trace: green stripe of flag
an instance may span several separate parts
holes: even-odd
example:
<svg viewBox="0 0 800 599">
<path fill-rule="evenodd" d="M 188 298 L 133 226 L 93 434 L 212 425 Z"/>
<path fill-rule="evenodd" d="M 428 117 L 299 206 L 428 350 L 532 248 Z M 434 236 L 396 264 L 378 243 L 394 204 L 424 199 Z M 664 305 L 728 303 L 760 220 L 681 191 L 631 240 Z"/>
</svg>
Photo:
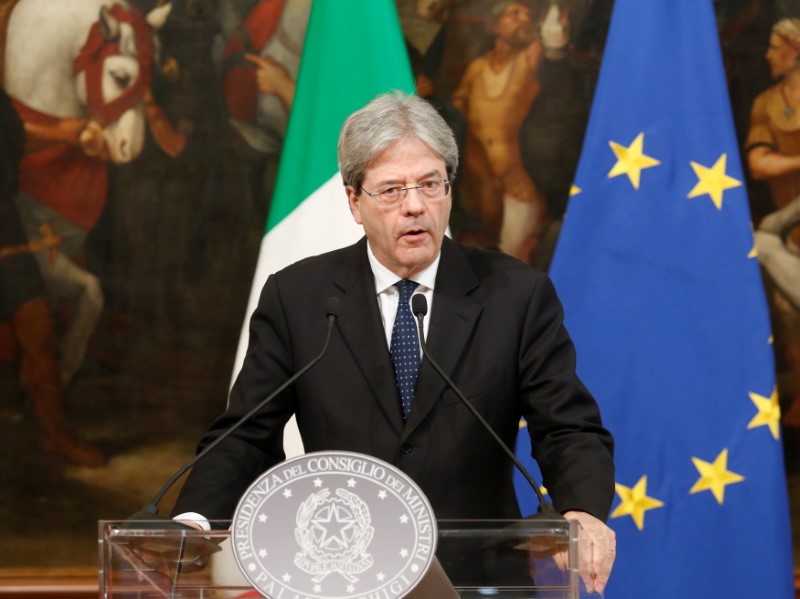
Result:
<svg viewBox="0 0 800 599">
<path fill-rule="evenodd" d="M 270 231 L 337 171 L 336 146 L 341 125 L 346 117 L 380 93 L 393 89 L 402 89 L 411 93 L 415 86 L 396 9 L 392 0 L 315 0 L 312 7 L 297 84 L 296 92 L 266 231 Z"/>
</svg>

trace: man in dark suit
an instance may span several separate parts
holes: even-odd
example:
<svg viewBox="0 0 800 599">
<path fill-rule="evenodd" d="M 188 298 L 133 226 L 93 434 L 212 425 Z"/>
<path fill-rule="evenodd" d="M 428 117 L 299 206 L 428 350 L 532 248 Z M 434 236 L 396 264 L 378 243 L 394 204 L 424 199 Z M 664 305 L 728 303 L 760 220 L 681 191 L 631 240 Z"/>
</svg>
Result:
<svg viewBox="0 0 800 599">
<path fill-rule="evenodd" d="M 526 417 L 534 451 L 556 509 L 584 526 L 585 557 L 591 561 L 590 590 L 604 587 L 614 556 L 614 534 L 604 524 L 614 492 L 613 441 L 602 425 L 596 403 L 575 374 L 575 350 L 562 324 L 562 310 L 548 277 L 503 254 L 464 247 L 444 238 L 451 207 L 450 184 L 459 160 L 452 132 L 432 106 L 416 97 L 398 93 L 380 96 L 346 120 L 339 139 L 339 162 L 352 214 L 367 236 L 353 246 L 304 260 L 269 277 L 251 321 L 249 348 L 226 409 L 200 443 L 201 450 L 319 352 L 325 339 L 326 304 L 331 296 L 340 299 L 334 336 L 324 359 L 199 462 L 185 483 L 174 511 L 181 518 L 230 519 L 241 495 L 257 476 L 284 458 L 281 433 L 287 420 L 295 413 L 306 451 L 345 450 L 373 455 L 402 469 L 422 487 L 438 518 L 519 518 L 512 481 L 512 463 L 425 360 L 416 371 L 420 348 L 413 332 L 412 365 L 398 358 L 398 332 L 410 317 L 406 287 L 426 296 L 431 309 L 426 324 L 430 352 L 507 444 L 513 447 L 521 415 Z"/>
</svg>

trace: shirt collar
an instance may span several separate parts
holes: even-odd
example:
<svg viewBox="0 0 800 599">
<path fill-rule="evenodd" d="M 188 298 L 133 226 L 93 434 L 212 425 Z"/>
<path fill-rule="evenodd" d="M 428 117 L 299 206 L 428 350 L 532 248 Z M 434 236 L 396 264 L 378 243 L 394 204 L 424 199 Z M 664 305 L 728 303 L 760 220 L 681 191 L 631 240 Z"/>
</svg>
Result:
<svg viewBox="0 0 800 599">
<path fill-rule="evenodd" d="M 399 277 L 382 264 L 375 256 L 368 242 L 367 247 L 368 258 L 374 277 L 375 282 L 376 294 L 380 294 L 392 287 L 399 279 Z M 441 250 L 434 260 L 428 267 L 411 277 L 410 280 L 416 281 L 422 287 L 430 289 L 434 289 L 435 281 L 441 255 Z"/>
</svg>

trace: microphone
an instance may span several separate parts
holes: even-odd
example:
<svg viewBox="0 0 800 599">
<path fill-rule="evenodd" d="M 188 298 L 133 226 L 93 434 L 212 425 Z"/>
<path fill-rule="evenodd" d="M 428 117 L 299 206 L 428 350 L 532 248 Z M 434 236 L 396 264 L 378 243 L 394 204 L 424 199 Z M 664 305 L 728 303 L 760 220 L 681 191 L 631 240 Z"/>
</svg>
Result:
<svg viewBox="0 0 800 599">
<path fill-rule="evenodd" d="M 142 510 L 138 511 L 126 520 L 130 522 L 136 522 L 144 520 L 160 520 L 154 528 L 194 529 L 173 520 L 159 516 L 157 506 L 164 495 L 175 483 L 179 479 L 200 460 L 276 397 L 322 359 L 327 351 L 332 335 L 334 325 L 341 307 L 341 302 L 338 297 L 332 296 L 326 301 L 327 334 L 323 347 L 320 353 L 236 422 L 173 475 L 154 497 L 152 501 L 144 506 Z M 151 528 L 146 525 L 140 528 Z M 137 522 L 136 528 L 140 527 Z"/>
<path fill-rule="evenodd" d="M 419 293 L 412 296 L 412 312 L 417 317 L 420 343 L 423 354 L 433 368 L 484 428 L 493 438 L 498 445 L 508 456 L 533 489 L 538 499 L 540 506 L 539 516 L 562 519 L 564 518 L 543 495 L 538 485 L 532 476 L 487 421 L 483 417 L 457 386 L 453 382 L 428 352 L 425 340 L 423 323 L 428 311 L 428 305 L 426 297 Z"/>
</svg>

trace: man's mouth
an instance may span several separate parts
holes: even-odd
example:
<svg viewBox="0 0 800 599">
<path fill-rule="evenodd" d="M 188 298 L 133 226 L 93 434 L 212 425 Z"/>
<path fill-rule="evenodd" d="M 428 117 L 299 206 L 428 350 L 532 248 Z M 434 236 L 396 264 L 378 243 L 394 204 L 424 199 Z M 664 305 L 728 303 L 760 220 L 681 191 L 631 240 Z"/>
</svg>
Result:
<svg viewBox="0 0 800 599">
<path fill-rule="evenodd" d="M 412 229 L 403 233 L 401 237 L 409 239 L 417 239 L 421 237 L 426 234 L 426 229 Z"/>
</svg>

